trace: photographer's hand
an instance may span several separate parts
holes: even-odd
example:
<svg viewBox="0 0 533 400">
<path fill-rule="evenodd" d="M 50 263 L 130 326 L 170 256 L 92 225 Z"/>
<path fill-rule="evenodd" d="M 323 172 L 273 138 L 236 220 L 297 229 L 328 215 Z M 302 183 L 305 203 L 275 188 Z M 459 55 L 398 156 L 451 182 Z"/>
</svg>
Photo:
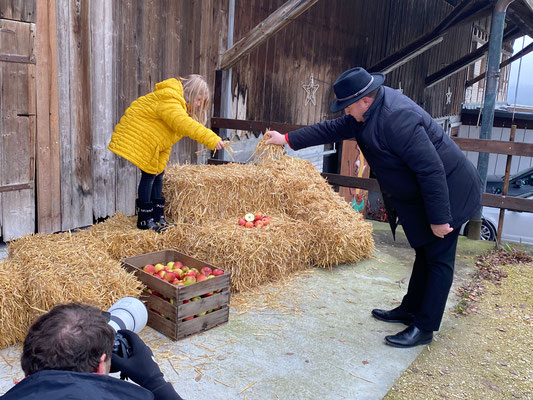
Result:
<svg viewBox="0 0 533 400">
<path fill-rule="evenodd" d="M 172 385 L 164 380 L 164 376 L 154 358 L 151 350 L 136 333 L 128 330 L 119 330 L 118 332 L 127 339 L 132 350 L 131 356 L 127 358 L 112 354 L 112 369 L 119 370 L 130 378 L 134 382 L 154 393 L 155 399 L 181 399 L 172 387 Z"/>
</svg>

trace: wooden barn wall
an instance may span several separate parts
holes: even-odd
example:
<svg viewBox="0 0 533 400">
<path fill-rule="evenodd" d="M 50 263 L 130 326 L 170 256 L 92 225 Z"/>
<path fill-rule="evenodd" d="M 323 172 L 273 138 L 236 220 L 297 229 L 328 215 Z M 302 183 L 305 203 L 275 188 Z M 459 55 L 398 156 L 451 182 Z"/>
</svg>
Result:
<svg viewBox="0 0 533 400">
<path fill-rule="evenodd" d="M 329 106 L 334 97 L 331 87 L 335 79 L 345 70 L 354 66 L 370 67 L 437 25 L 453 8 L 443 0 L 378 0 L 371 2 L 360 0 L 349 1 L 331 0 L 320 1 L 236 64 L 233 68 L 233 115 L 254 120 L 276 121 L 301 124 L 307 124 L 334 117 L 329 111 Z M 471 40 L 471 24 L 449 30 L 442 42 L 432 49 L 417 57 L 387 75 L 386 85 L 403 89 L 403 93 L 411 97 L 435 117 L 458 113 L 463 96 L 464 71 L 454 75 L 429 89 L 425 89 L 424 78 L 468 52 Z M 239 40 L 252 28 L 283 4 L 284 0 L 236 0 L 235 29 L 235 41 Z M 319 87 L 316 93 L 316 105 L 305 104 L 306 94 L 302 85 L 309 83 L 311 74 Z M 446 103 L 448 86 L 452 94 L 450 104 Z"/>
<path fill-rule="evenodd" d="M 35 30 L 35 7 L 32 1 L 13 1 L 0 0 L 0 176 L 0 240 L 9 240 L 25 234 L 33 233 L 35 229 L 35 136 L 36 132 L 35 109 L 35 56 L 34 52 Z"/>
<path fill-rule="evenodd" d="M 115 38 L 113 80 L 113 97 L 117 102 L 113 121 L 117 122 L 128 105 L 139 96 L 153 90 L 154 84 L 167 78 L 197 73 L 205 76 L 212 89 L 214 82 L 214 74 L 218 57 L 219 47 L 227 42 L 227 1 L 211 0 L 179 1 L 167 0 L 113 2 L 114 38 Z M 133 214 L 139 176 L 138 169 L 123 159 L 113 156 L 115 176 L 105 189 L 116 196 L 116 209 L 129 215 Z M 173 147 L 170 162 L 193 163 L 199 161 L 196 153 L 206 148 L 185 137 Z M 208 152 L 202 151 L 199 156 L 205 158 Z M 104 132 L 108 141 L 112 132 Z"/>
<path fill-rule="evenodd" d="M 58 69 L 61 184 L 61 230 L 89 225 L 118 211 L 131 215 L 135 213 L 135 200 L 140 173 L 135 166 L 106 150 L 114 127 L 129 104 L 138 97 L 153 90 L 155 83 L 171 77 L 184 76 L 191 73 L 199 73 L 205 76 L 212 87 L 219 46 L 226 43 L 227 2 L 214 0 L 176 1 L 172 0 L 135 0 L 111 2 L 103 0 L 83 1 L 57 0 Z M 193 163 L 205 159 L 208 155 L 197 142 L 184 138 L 173 149 L 170 162 Z"/>
</svg>

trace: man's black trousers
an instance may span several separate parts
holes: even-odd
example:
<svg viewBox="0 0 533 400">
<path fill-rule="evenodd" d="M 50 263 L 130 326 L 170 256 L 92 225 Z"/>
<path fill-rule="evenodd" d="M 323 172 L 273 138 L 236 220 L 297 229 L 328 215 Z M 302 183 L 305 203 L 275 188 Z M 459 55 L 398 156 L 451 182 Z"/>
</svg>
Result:
<svg viewBox="0 0 533 400">
<path fill-rule="evenodd" d="M 458 235 L 458 230 L 454 230 L 443 238 L 436 237 L 429 243 L 415 249 L 416 255 L 407 293 L 404 297 L 400 309 L 415 314 L 414 325 L 420 329 L 431 331 L 435 331 L 439 329 L 449 292 L 452 284 Z"/>
</svg>

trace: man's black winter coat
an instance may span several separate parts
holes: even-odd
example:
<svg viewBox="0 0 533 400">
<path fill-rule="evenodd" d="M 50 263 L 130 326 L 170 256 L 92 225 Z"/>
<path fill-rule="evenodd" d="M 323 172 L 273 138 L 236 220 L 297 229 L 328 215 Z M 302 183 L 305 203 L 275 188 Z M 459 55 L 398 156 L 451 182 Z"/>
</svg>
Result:
<svg viewBox="0 0 533 400">
<path fill-rule="evenodd" d="M 385 197 L 390 197 L 411 246 L 415 248 L 425 244 L 435 238 L 429 224 L 448 224 L 457 230 L 481 207 L 481 180 L 475 168 L 458 147 L 444 132 L 428 113 L 410 99 L 396 90 L 382 86 L 372 104 L 364 115 L 365 122 L 359 123 L 350 115 L 312 125 L 289 133 L 288 140 L 290 147 L 296 150 L 306 147 L 355 138 L 378 181 Z"/>
<path fill-rule="evenodd" d="M 1 400 L 113 400 L 150 400 L 154 399 L 154 395 L 149 391 L 139 386 L 110 376 L 68 371 L 45 370 L 36 373 L 24 379 L 8 391 L 5 395 L 0 397 Z"/>
</svg>

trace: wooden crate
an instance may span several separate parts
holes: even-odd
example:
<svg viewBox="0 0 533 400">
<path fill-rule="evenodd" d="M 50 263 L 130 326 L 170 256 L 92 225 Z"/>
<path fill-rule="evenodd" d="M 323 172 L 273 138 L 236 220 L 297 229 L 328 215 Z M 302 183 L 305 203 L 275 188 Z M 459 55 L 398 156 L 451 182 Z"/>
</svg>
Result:
<svg viewBox="0 0 533 400">
<path fill-rule="evenodd" d="M 229 316 L 230 286 L 230 273 L 225 271 L 223 275 L 186 286 L 175 286 L 142 270 L 145 265 L 160 263 L 164 265 L 171 261 L 179 261 L 191 268 L 196 267 L 199 271 L 203 266 L 208 266 L 214 270 L 215 266 L 201 261 L 174 250 L 169 249 L 161 251 L 149 253 L 123 259 L 122 264 L 128 271 L 133 272 L 140 281 L 148 288 L 154 290 L 170 301 L 144 291 L 141 298 L 148 308 L 148 325 L 174 340 L 178 340 L 193 334 L 210 329 L 228 321 Z M 203 297 L 199 300 L 186 303 L 184 301 L 210 293 L 220 291 L 208 297 Z M 195 315 L 219 308 L 219 309 L 201 316 Z M 192 319 L 185 321 L 184 319 L 191 316 L 197 316 Z"/>
</svg>

